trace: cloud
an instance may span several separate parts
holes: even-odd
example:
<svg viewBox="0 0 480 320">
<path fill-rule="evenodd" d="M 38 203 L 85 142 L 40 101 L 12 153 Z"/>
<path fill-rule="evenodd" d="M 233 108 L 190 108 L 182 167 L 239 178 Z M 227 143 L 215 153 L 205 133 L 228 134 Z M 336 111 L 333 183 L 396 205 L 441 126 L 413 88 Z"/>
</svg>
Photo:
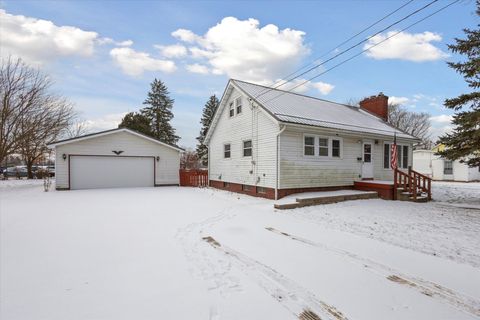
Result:
<svg viewBox="0 0 480 320">
<path fill-rule="evenodd" d="M 390 96 L 388 100 L 389 103 L 392 104 L 404 105 L 410 102 L 410 99 L 406 97 L 400 97 Z"/>
<path fill-rule="evenodd" d="M 173 36 L 189 45 L 189 51 L 192 58 L 203 60 L 207 63 L 214 74 L 225 74 L 231 77 L 263 84 L 270 84 L 272 80 L 288 74 L 296 68 L 303 57 L 310 52 L 304 42 L 304 32 L 287 28 L 281 30 L 271 23 L 261 28 L 259 21 L 255 19 L 241 20 L 234 17 L 226 17 L 219 23 L 211 28 L 203 35 L 198 35 L 189 30 L 179 29 L 173 32 Z"/>
<path fill-rule="evenodd" d="M 323 82 L 310 82 L 312 81 L 304 82 L 307 80 L 299 78 L 278 87 L 278 89 L 285 90 L 289 91 L 293 89 L 293 92 L 300 93 L 300 94 L 305 93 L 310 90 L 316 90 L 323 95 L 327 95 L 333 90 L 335 86 L 331 84 Z M 277 86 L 282 84 L 281 79 L 276 80 Z M 299 85 L 302 84 L 300 87 L 295 87 Z"/>
<path fill-rule="evenodd" d="M 173 44 L 175 45 L 163 46 L 159 45 L 155 45 L 154 47 L 160 50 L 162 55 L 165 57 L 170 58 L 177 58 L 186 56 L 188 52 L 186 47 L 182 45 L 178 44 Z"/>
<path fill-rule="evenodd" d="M 196 64 L 187 65 L 186 68 L 189 72 L 201 74 L 208 74 L 209 72 L 209 68 L 204 65 L 199 64 L 195 63 Z"/>
<path fill-rule="evenodd" d="M 448 123 L 449 125 L 453 119 L 453 116 L 451 115 L 441 114 L 443 115 L 433 116 L 429 118 L 431 122 L 442 124 Z"/>
<path fill-rule="evenodd" d="M 116 64 L 121 68 L 123 72 L 131 76 L 138 76 L 142 75 L 145 71 L 159 71 L 167 73 L 175 72 L 176 68 L 175 64 L 173 61 L 157 59 L 150 57 L 149 53 L 135 51 L 135 50 L 129 47 L 119 47 L 111 50 L 110 54 Z"/>
<path fill-rule="evenodd" d="M 433 116 L 429 118 L 429 119 L 431 123 L 430 133 L 434 141 L 435 140 L 440 136 L 443 135 L 452 131 L 454 127 L 451 122 L 454 116 L 445 114 L 441 114 L 439 115 Z"/>
<path fill-rule="evenodd" d="M 57 26 L 51 21 L 33 18 L 20 15 L 13 15 L 8 13 L 4 10 L 0 8 L 0 15 L 1 53 L 4 57 L 10 55 L 16 57 L 20 57 L 28 62 L 41 64 L 55 59 L 60 56 L 80 56 L 87 57 L 93 54 L 98 35 L 96 32 L 89 31 L 85 31 L 76 27 L 68 26 Z"/>
<path fill-rule="evenodd" d="M 127 112 L 117 113 L 107 114 L 103 116 L 83 121 L 82 124 L 87 128 L 88 132 L 96 132 L 111 129 L 117 128 L 123 118 Z"/>
<path fill-rule="evenodd" d="M 113 44 L 117 46 L 123 46 L 121 47 L 128 46 L 126 47 L 134 45 L 132 40 L 119 41 L 116 41 L 111 38 L 107 37 L 105 37 L 97 40 L 97 43 L 101 45 L 109 44 Z"/>
<path fill-rule="evenodd" d="M 372 58 L 380 60 L 385 59 L 398 59 L 419 62 L 439 60 L 448 57 L 447 54 L 432 44 L 432 42 L 438 42 L 442 40 L 442 37 L 436 33 L 425 31 L 427 32 L 413 34 L 406 32 L 402 32 L 396 35 L 366 52 L 366 55 Z M 391 31 L 386 33 L 377 35 L 372 38 L 362 48 L 367 49 L 391 36 L 398 31 Z"/>
</svg>

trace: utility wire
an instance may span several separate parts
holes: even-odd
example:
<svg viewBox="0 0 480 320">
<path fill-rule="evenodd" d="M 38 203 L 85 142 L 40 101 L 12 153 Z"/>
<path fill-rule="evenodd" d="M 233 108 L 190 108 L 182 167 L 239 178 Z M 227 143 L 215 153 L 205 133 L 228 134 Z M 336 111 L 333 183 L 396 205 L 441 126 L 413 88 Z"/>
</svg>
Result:
<svg viewBox="0 0 480 320">
<path fill-rule="evenodd" d="M 306 80 L 290 89 L 286 91 L 281 91 L 278 95 L 271 98 L 261 103 L 266 103 L 279 97 L 286 93 L 288 93 L 295 89 L 328 72 L 353 59 L 359 56 L 365 52 L 381 44 L 395 36 L 427 19 L 440 12 L 446 9 L 461 0 L 455 0 L 455 1 L 439 9 L 419 20 L 411 24 L 397 32 L 391 35 L 379 42 L 375 44 L 348 58 L 319 74 Z"/>
<path fill-rule="evenodd" d="M 402 9 L 411 3 L 416 0 L 410 0 L 404 4 L 375 22 L 371 24 L 367 27 L 363 29 L 339 44 L 329 50 L 322 55 L 318 57 L 311 62 L 307 64 L 293 72 L 287 75 L 281 79 L 272 83 L 270 86 L 273 86 L 280 82 L 287 81 L 282 79 L 287 79 L 292 76 L 318 61 L 337 49 L 355 38 L 369 29 L 373 27 L 386 19 Z"/>
<path fill-rule="evenodd" d="M 255 98 L 257 98 L 265 94 L 271 90 L 276 89 L 304 75 L 334 59 L 348 52 L 354 48 L 366 42 L 375 36 L 402 22 L 414 15 L 420 12 L 440 0 L 433 0 L 424 6 L 416 10 L 386 27 L 372 35 L 363 40 L 362 40 L 357 43 L 338 53 L 337 54 L 321 63 L 317 64 L 296 76 L 289 79 L 283 83 L 272 88 L 268 89 L 264 92 L 260 92 Z"/>
</svg>

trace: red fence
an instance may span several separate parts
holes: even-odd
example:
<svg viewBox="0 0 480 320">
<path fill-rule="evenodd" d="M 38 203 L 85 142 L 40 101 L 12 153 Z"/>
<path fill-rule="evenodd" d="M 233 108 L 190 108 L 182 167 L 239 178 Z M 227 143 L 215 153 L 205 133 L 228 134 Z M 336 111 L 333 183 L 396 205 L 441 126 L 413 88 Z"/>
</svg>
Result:
<svg viewBox="0 0 480 320">
<path fill-rule="evenodd" d="M 208 178 L 208 170 L 190 170 L 180 169 L 179 174 L 180 172 L 180 186 L 185 186 L 204 187 L 208 186 L 209 183 Z"/>
</svg>

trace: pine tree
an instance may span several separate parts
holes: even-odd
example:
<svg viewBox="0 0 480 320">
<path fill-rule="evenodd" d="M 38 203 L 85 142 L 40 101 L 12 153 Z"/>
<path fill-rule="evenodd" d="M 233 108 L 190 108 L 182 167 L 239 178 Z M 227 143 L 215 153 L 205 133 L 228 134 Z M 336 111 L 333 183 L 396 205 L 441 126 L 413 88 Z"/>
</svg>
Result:
<svg viewBox="0 0 480 320">
<path fill-rule="evenodd" d="M 203 143 L 206 135 L 210 126 L 212 120 L 217 109 L 219 102 L 218 98 L 214 95 L 209 98 L 203 109 L 203 112 L 201 120 L 202 127 L 200 131 L 200 135 L 196 138 L 198 142 L 196 150 L 198 159 L 202 162 L 203 166 L 208 164 L 208 153 L 207 146 Z"/>
<path fill-rule="evenodd" d="M 453 160 L 459 159 L 471 167 L 480 166 L 480 93 L 478 90 L 480 87 L 480 29 L 474 30 L 464 29 L 465 39 L 454 38 L 456 43 L 448 46 L 453 53 L 458 53 L 466 56 L 466 60 L 459 62 L 448 62 L 448 65 L 463 76 L 466 82 L 472 91 L 451 99 L 446 99 L 444 104 L 446 107 L 458 111 L 453 117 L 452 122 L 455 126 L 452 133 L 447 133 L 439 138 L 439 143 L 445 145 L 445 149 L 437 154 L 448 159 Z M 477 8 L 476 13 L 480 17 L 480 0 L 477 0 Z"/>
<path fill-rule="evenodd" d="M 176 144 L 180 138 L 180 137 L 175 134 L 175 130 L 170 123 L 174 116 L 172 110 L 174 100 L 169 97 L 169 93 L 167 88 L 162 81 L 155 79 L 151 84 L 151 89 L 146 100 L 142 103 L 147 106 L 141 110 L 141 113 L 150 120 L 152 136 L 168 144 Z"/>
<path fill-rule="evenodd" d="M 153 133 L 151 129 L 150 122 L 150 121 L 147 117 L 140 113 L 130 112 L 125 115 L 122 120 L 118 127 L 121 128 L 128 128 L 133 130 L 144 134 L 153 137 Z"/>
</svg>

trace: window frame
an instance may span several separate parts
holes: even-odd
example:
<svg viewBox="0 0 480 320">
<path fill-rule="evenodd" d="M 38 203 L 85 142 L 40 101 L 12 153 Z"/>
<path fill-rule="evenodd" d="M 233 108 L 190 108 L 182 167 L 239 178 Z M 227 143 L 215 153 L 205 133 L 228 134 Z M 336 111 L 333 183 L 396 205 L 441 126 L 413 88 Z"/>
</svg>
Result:
<svg viewBox="0 0 480 320">
<path fill-rule="evenodd" d="M 443 175 L 453 175 L 453 161 L 451 160 L 444 159 L 443 162 Z M 450 163 L 451 165 L 452 166 L 448 169 L 450 169 L 450 173 L 446 173 L 446 163 Z"/>
<path fill-rule="evenodd" d="M 229 104 L 229 114 L 228 112 L 229 118 L 233 118 L 235 115 L 235 110 L 234 101 L 231 101 Z"/>
<path fill-rule="evenodd" d="M 238 96 L 238 97 L 234 99 L 235 105 L 235 111 L 236 115 L 242 114 L 243 108 L 243 101 L 242 96 Z M 236 102 L 240 101 L 240 104 L 239 104 Z M 240 107 L 240 111 L 239 113 L 239 109 Z"/>
<path fill-rule="evenodd" d="M 266 187 L 258 186 L 256 186 L 256 193 L 261 194 L 266 194 L 267 192 Z"/>
<path fill-rule="evenodd" d="M 412 148 L 409 144 L 401 143 L 397 143 L 397 167 L 401 169 L 408 169 L 409 165 L 410 158 L 410 154 L 413 152 Z M 383 153 L 382 157 L 383 161 L 383 169 L 386 170 L 392 170 L 391 165 L 391 146 L 393 145 L 393 141 L 383 141 Z M 385 168 L 385 146 L 388 145 L 388 168 Z M 403 162 L 404 158 L 403 153 L 404 147 L 408 147 L 408 155 L 406 160 L 407 160 L 406 164 Z"/>
<path fill-rule="evenodd" d="M 231 147 L 231 143 L 224 143 L 223 146 L 223 158 L 226 159 L 231 159 L 231 153 L 232 149 Z M 227 144 L 229 146 L 229 150 L 228 151 L 229 155 L 230 156 L 226 157 L 226 148 Z"/>
<path fill-rule="evenodd" d="M 303 139 L 303 156 L 308 157 L 315 157 L 316 153 L 315 151 L 316 147 L 316 137 L 317 136 L 313 135 L 304 134 Z M 308 145 L 305 143 L 306 138 L 313 138 L 313 143 L 312 145 Z M 313 148 L 313 154 L 306 154 L 305 149 L 306 147 Z"/>
<path fill-rule="evenodd" d="M 251 192 L 253 190 L 253 186 L 244 184 L 242 184 L 242 191 L 249 192 Z"/>
<path fill-rule="evenodd" d="M 338 136 L 332 136 L 304 133 L 303 136 L 303 141 L 302 156 L 308 158 L 315 158 L 323 160 L 339 160 L 343 159 L 343 138 Z M 320 155 L 320 144 L 319 146 L 320 139 L 326 139 L 327 141 L 328 155 Z M 339 156 L 333 156 L 333 141 L 335 140 L 339 141 Z M 309 155 L 305 154 L 305 147 L 313 147 L 313 155 Z M 313 145 L 306 145 L 304 140 L 309 137 L 314 139 Z M 322 148 L 326 148 L 323 145 Z"/>
<path fill-rule="evenodd" d="M 252 139 L 245 139 L 247 140 L 242 140 L 242 157 L 253 157 L 253 143 Z M 250 147 L 248 148 L 245 147 L 245 144 L 246 142 L 250 142 Z M 250 150 L 250 155 L 245 155 L 245 150 L 249 150 L 248 149 Z"/>
</svg>

